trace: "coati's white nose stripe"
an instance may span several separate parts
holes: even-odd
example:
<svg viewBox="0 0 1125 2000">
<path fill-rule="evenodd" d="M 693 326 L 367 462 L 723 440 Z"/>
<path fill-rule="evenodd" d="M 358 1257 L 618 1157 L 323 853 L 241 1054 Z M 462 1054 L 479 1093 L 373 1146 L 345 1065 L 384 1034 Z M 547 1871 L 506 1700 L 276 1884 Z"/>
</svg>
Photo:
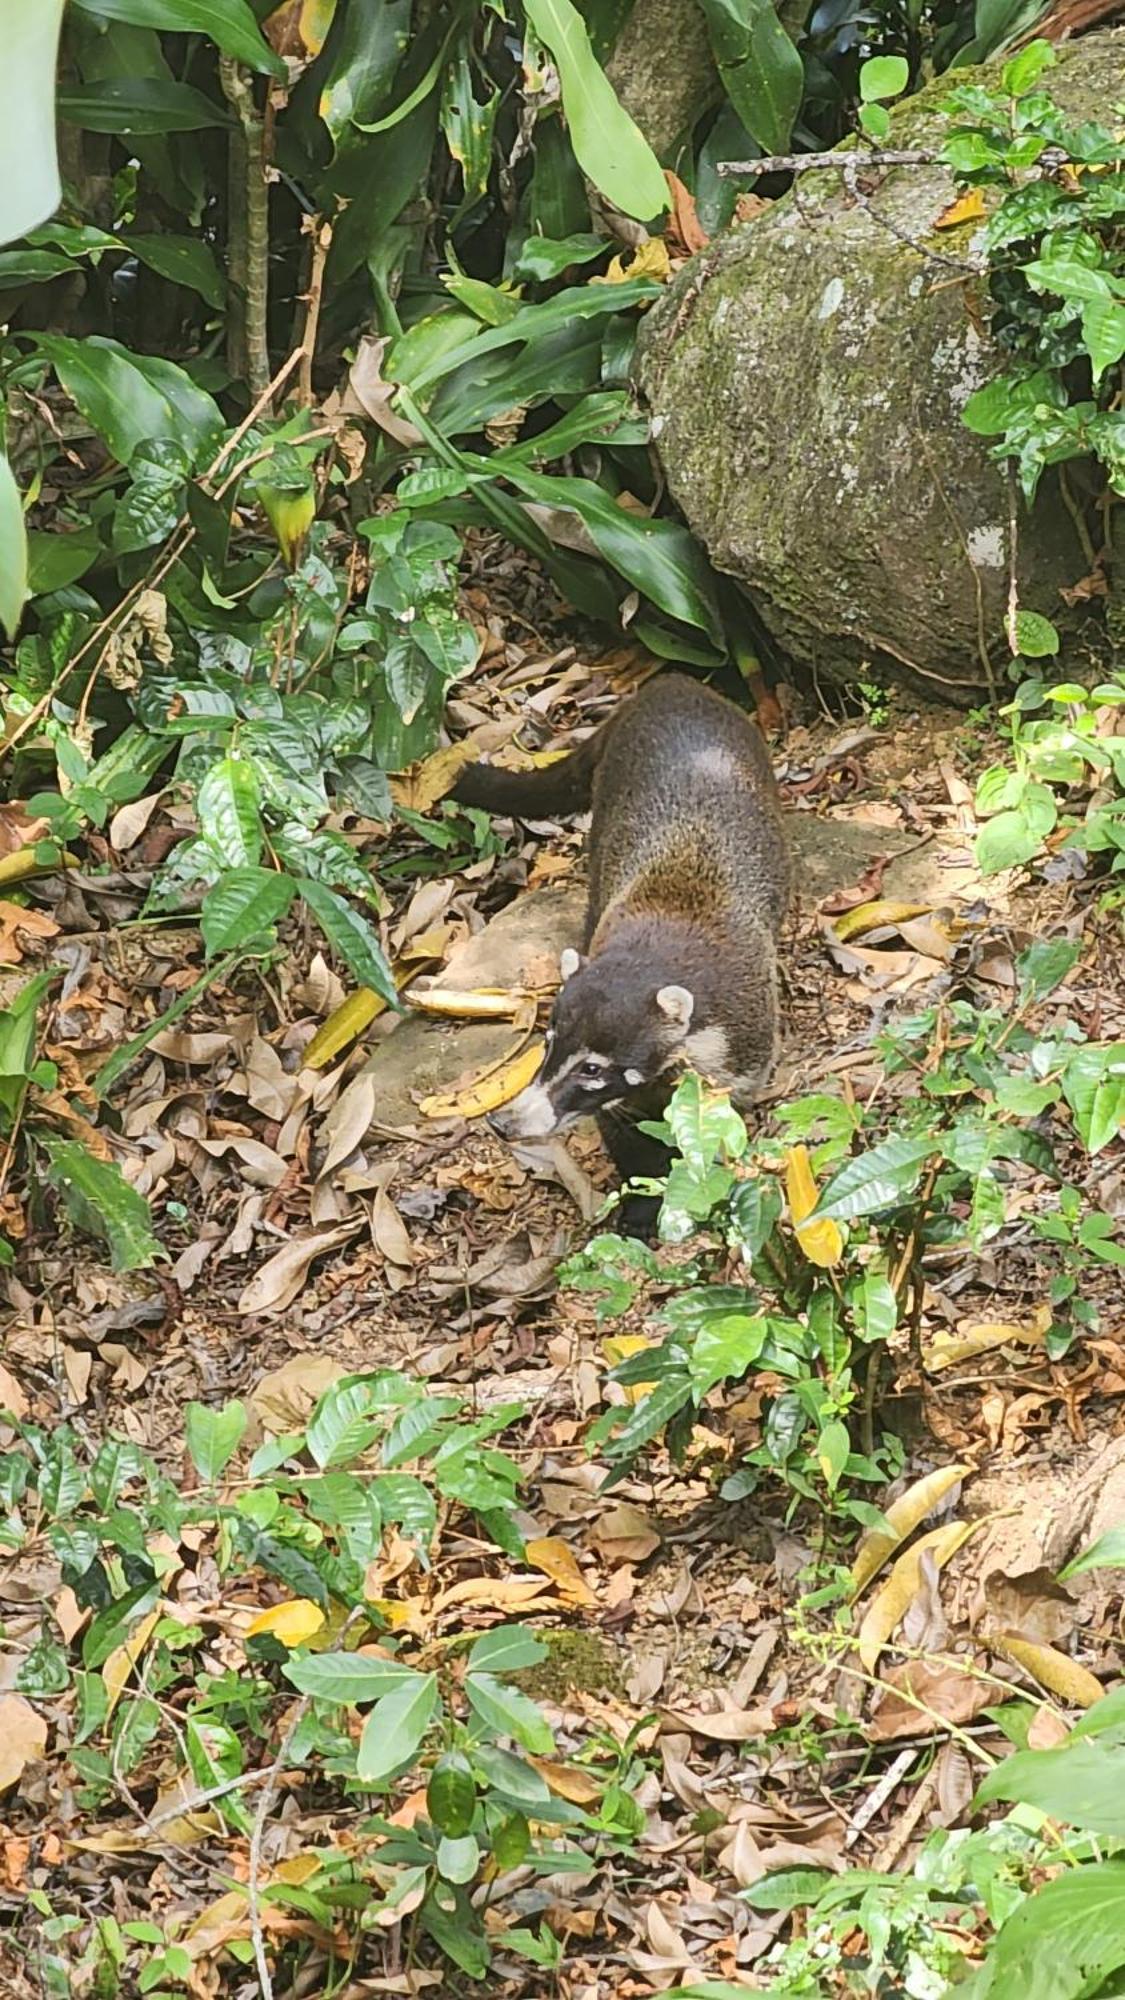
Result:
<svg viewBox="0 0 1125 2000">
<path fill-rule="evenodd" d="M 530 1138 L 547 1136 L 555 1130 L 558 1121 L 549 1090 L 539 1083 L 532 1083 L 505 1108 L 505 1122 L 510 1137 Z"/>
</svg>

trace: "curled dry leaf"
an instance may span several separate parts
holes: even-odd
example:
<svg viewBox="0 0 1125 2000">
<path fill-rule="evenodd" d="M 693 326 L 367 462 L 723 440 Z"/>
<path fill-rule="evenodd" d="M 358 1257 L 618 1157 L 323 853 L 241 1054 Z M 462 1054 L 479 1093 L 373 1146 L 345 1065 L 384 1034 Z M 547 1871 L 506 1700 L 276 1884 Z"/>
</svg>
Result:
<svg viewBox="0 0 1125 2000">
<path fill-rule="evenodd" d="M 318 1175 L 319 1180 L 326 1179 L 359 1148 L 369 1131 L 374 1117 L 376 1101 L 376 1078 L 372 1072 L 363 1070 L 350 1082 L 324 1119 L 322 1136 L 326 1143 L 326 1150 Z"/>
<path fill-rule="evenodd" d="M 883 928 L 896 928 L 902 923 L 929 913 L 929 905 L 885 899 L 879 899 L 855 906 L 836 918 L 833 928 L 838 939 L 845 942 Z"/>
<path fill-rule="evenodd" d="M 923 1359 L 927 1371 L 933 1373 L 1006 1345 L 1041 1346 L 1052 1322 L 1051 1308 L 1045 1304 L 1038 1308 L 1029 1322 L 963 1321 L 955 1331 L 940 1329 L 924 1344 Z"/>
<path fill-rule="evenodd" d="M 674 1709 L 660 1710 L 662 1730 L 686 1731 L 711 1741 L 733 1743 L 743 1743 L 767 1736 L 776 1726 L 776 1714 L 774 1708 L 765 1704 L 746 1709 L 721 1709 L 712 1713 L 690 1712 Z"/>
<path fill-rule="evenodd" d="M 596 1521 L 591 1530 L 591 1538 L 603 1559 L 613 1565 L 644 1561 L 660 1546 L 661 1536 L 650 1519 L 637 1508 L 628 1503 L 623 1502 L 609 1507 Z"/>
<path fill-rule="evenodd" d="M 561 1764 L 544 1758 L 529 1756 L 528 1761 L 544 1779 L 552 1793 L 578 1806 L 589 1806 L 597 1803 L 602 1794 L 602 1783 L 588 1772 L 575 1766 Z"/>
<path fill-rule="evenodd" d="M 410 996 L 410 1006 L 423 1013 L 446 1018 L 470 1020 L 513 1019 L 524 1009 L 529 996 L 522 992 L 493 989 L 464 992 L 431 986 L 424 989 L 412 989 Z"/>
<path fill-rule="evenodd" d="M 884 1743 L 921 1734 L 929 1722 L 944 1722 L 954 1727 L 964 1726 L 996 1699 L 996 1688 L 948 1660 L 913 1660 L 885 1675 L 888 1692 L 880 1701 L 867 1728 L 868 1741 Z"/>
<path fill-rule="evenodd" d="M 28 1764 L 41 1757 L 46 1747 L 48 1731 L 46 1722 L 22 1695 L 7 1693 L 0 1696 L 0 1792 L 6 1791 L 18 1782 Z"/>
<path fill-rule="evenodd" d="M 867 1532 L 860 1545 L 851 1574 L 851 1598 L 857 1597 L 884 1565 L 890 1556 L 914 1531 L 933 1508 L 946 1497 L 970 1469 L 966 1464 L 959 1463 L 935 1470 L 916 1481 L 884 1512 L 890 1532 L 875 1529 Z"/>
<path fill-rule="evenodd" d="M 1105 1689 L 1092 1673 L 1065 1654 L 1050 1646 L 1026 1640 L 1017 1634 L 1003 1633 L 989 1639 L 994 1649 L 1020 1667 L 1042 1686 L 1072 1707 L 1087 1709 L 1102 1697 Z"/>
<path fill-rule="evenodd" d="M 299 1294 L 312 1264 L 316 1259 L 351 1239 L 362 1225 L 353 1223 L 287 1243 L 256 1273 L 244 1289 L 238 1301 L 238 1312 L 250 1315 L 262 1313 L 274 1314 L 285 1310 Z"/>
<path fill-rule="evenodd" d="M 923 1556 L 929 1551 L 936 1568 L 941 1569 L 981 1524 L 953 1521 L 931 1531 L 922 1537 L 895 1562 L 888 1579 L 871 1604 L 863 1619 L 858 1636 L 858 1653 L 862 1664 L 869 1673 L 874 1673 L 881 1651 L 902 1620 L 920 1585 Z"/>
<path fill-rule="evenodd" d="M 525 1546 L 525 1556 L 535 1569 L 539 1569 L 554 1582 L 563 1602 L 574 1606 L 591 1607 L 597 1603 L 596 1597 L 584 1580 L 576 1558 L 570 1544 L 558 1537 L 546 1537 L 529 1541 Z"/>
<path fill-rule="evenodd" d="M 532 1044 L 510 1051 L 460 1090 L 445 1094 L 423 1097 L 419 1107 L 424 1116 L 431 1118 L 473 1118 L 482 1116 L 511 1101 L 533 1080 L 542 1063 L 543 1043 L 537 1038 Z"/>
</svg>

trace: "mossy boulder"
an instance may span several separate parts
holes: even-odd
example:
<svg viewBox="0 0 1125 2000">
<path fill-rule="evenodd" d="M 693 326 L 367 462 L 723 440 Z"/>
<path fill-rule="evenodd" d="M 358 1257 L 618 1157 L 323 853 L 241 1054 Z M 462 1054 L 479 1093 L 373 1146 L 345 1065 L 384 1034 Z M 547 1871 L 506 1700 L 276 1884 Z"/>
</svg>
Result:
<svg viewBox="0 0 1125 2000">
<path fill-rule="evenodd" d="M 671 493 L 716 566 L 746 585 L 767 629 L 787 656 L 812 675 L 842 684 L 872 672 L 934 697 L 969 703 L 988 685 L 985 652 L 1001 660 L 1009 568 L 1009 494 L 1005 476 L 961 419 L 966 400 L 1005 365 L 983 327 L 983 283 L 955 267 L 979 256 L 979 224 L 934 228 L 957 194 L 948 171 L 935 165 L 864 174 L 858 203 L 835 168 L 801 175 L 794 190 L 694 259 L 644 325 L 638 351 L 638 384 L 653 413 L 656 442 Z M 1017 544 L 1021 604 L 1057 616 L 1060 587 L 1079 579 L 1086 565 L 1056 477 L 1050 475 L 1030 513 L 1019 502 Z M 1069 115 L 1103 117 L 1125 87 L 1125 31 L 1093 33 L 1062 51 L 1045 84 Z M 940 105 L 967 75 L 998 76 L 999 64 L 940 78 L 894 112 L 889 147 L 936 150 L 950 127 Z"/>
</svg>

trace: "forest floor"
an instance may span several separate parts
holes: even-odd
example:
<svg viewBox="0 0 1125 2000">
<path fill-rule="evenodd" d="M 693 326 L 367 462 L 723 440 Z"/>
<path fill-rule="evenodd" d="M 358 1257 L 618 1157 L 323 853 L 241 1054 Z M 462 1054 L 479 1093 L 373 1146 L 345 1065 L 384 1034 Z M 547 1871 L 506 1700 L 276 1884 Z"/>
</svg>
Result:
<svg viewBox="0 0 1125 2000">
<path fill-rule="evenodd" d="M 314 1075 L 300 1053 L 345 992 L 310 937 L 293 926 L 282 960 L 212 987 L 154 1042 L 115 1092 L 115 1154 L 153 1203 L 171 1265 L 117 1277 L 88 1245 L 51 1233 L 31 1189 L 9 1186 L 4 1219 L 22 1246 L 1 1330 L 0 1404 L 34 1423 L 131 1438 L 181 1477 L 186 1404 L 242 1398 L 251 1413 L 247 1443 L 302 1426 L 317 1395 L 340 1374 L 391 1366 L 469 1396 L 474 1409 L 519 1402 L 527 1413 L 503 1440 L 526 1474 L 521 1525 L 574 1558 L 532 1573 L 466 1533 L 450 1534 L 433 1575 L 388 1569 L 386 1593 L 425 1608 L 437 1584 L 463 1586 L 432 1631 L 490 1624 L 514 1605 L 558 1639 L 534 1691 L 555 1727 L 561 1756 L 614 1743 L 641 1759 L 645 1830 L 632 1850 L 600 1852 L 590 1875 L 559 1881 L 516 1870 L 501 1904 L 506 1922 L 547 1915 L 567 1953 L 559 1979 L 500 1955 L 489 1988 L 501 1994 L 636 1995 L 706 1979 L 750 1983 L 784 1918 L 753 1911 L 738 1893 L 778 1862 L 901 1866 L 929 1828 L 956 1823 L 973 1791 L 973 1744 L 1001 1743 L 984 1711 L 1004 1682 L 1038 1704 L 1034 1682 L 975 1638 L 982 1621 L 1109 1668 L 1121 1595 L 1111 1572 L 1072 1600 L 1051 1583 L 1060 1554 L 1125 1508 L 1125 1317 L 1108 1274 L 1099 1334 L 1052 1362 L 1033 1332 L 1040 1295 L 1034 1261 L 1010 1247 L 946 1264 L 926 1316 L 964 1340 L 960 1359 L 929 1372 L 903 1347 L 880 1415 L 906 1442 L 908 1477 L 959 1460 L 971 1468 L 962 1505 L 983 1529 L 919 1594 L 908 1638 L 943 1660 L 909 1702 L 844 1662 L 795 1609 L 824 1552 L 821 1527 L 768 1488 L 738 1506 L 721 1505 L 706 1452 L 678 1471 L 659 1449 L 607 1494 L 582 1440 L 603 1399 L 607 1333 L 588 1294 L 559 1288 L 558 1259 L 583 1241 L 610 1176 L 595 1139 L 581 1133 L 547 1168 L 502 1146 L 481 1122 L 426 1117 L 419 1098 L 455 1088 L 510 1052 L 520 1025 L 388 1016 Z M 870 1039 L 882 1019 L 949 987 L 956 920 L 958 972 L 999 1005 L 1014 993 L 1014 956 L 1046 929 L 1082 938 L 1082 970 L 1062 996 L 1104 1040 L 1125 1034 L 1125 972 L 1117 926 L 1062 866 L 1031 888 L 1002 876 L 982 885 L 972 862 L 972 785 L 990 755 L 985 725 L 897 702 L 881 723 L 795 713 L 776 757 L 797 855 L 798 902 L 785 943 L 786 1043 L 776 1096 L 845 1085 L 861 1100 L 880 1084 Z M 245 1878 L 246 1840 L 221 1826 L 152 1844 L 142 1815 L 162 1776 L 145 1770 L 90 1822 L 76 1803 L 68 1753 L 75 1726 L 60 1701 L 46 1745 L 0 1800 L 0 1872 L 13 1910 L 34 1887 L 57 1909 L 191 1919 L 193 1993 L 246 1991 L 247 1973 L 219 1956 L 224 1883 Z M 569 826 L 508 829 L 477 850 L 350 825 L 386 892 L 389 954 L 458 990 L 549 983 L 552 957 L 581 916 L 581 831 Z M 137 924 L 139 886 L 177 827 L 167 800 L 115 830 L 110 873 L 44 889 L 0 983 L 7 993 L 41 963 L 66 970 L 47 1041 L 71 1088 L 192 985 L 203 967 L 198 931 L 181 923 Z M 482 668 L 451 704 L 452 727 L 492 747 L 515 729 L 551 749 L 597 721 L 646 670 L 639 651 L 598 657 L 495 587 L 474 593 L 487 644 Z M 47 1551 L 0 1571 L 7 1660 L 35 1642 L 45 1617 L 70 1641 L 81 1618 Z M 295 1780 L 263 1833 L 263 1866 L 274 1869 L 345 1828 L 349 1811 Z M 230 1665 L 248 1608 L 201 1544 L 177 1585 L 214 1630 L 216 1659 Z M 455 1990 L 432 1964 L 390 1965 L 374 1945 L 340 1992 Z M 705 1414 L 715 1459 L 756 1432 L 746 1384 Z M 833 917 L 877 895 L 916 909 L 859 942 L 840 942 Z M 1117 1145 L 1093 1164 L 1099 1206 L 1118 1215 L 1125 1203 Z M 2 1991 L 36 1994 L 26 1927 Z M 402 792 L 422 812 L 444 769 L 434 760 Z M 642 1293 L 624 1327 L 643 1332 L 652 1301 Z"/>
</svg>

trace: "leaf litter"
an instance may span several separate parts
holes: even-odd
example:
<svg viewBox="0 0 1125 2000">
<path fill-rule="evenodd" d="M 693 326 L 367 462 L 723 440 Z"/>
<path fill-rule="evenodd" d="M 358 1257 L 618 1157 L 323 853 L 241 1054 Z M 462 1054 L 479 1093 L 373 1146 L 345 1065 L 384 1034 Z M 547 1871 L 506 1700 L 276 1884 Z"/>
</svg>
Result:
<svg viewBox="0 0 1125 2000">
<path fill-rule="evenodd" d="M 171 1266 L 115 1276 L 84 1241 L 50 1231 L 31 1188 L 5 1188 L 5 1222 L 22 1255 L 8 1275 L 0 1404 L 15 1416 L 113 1430 L 177 1469 L 188 1403 L 245 1402 L 244 1453 L 301 1430 L 324 1389 L 353 1373 L 399 1367 L 486 1410 L 525 1406 L 507 1439 L 524 1473 L 521 1564 L 446 1523 L 433 1578 L 410 1540 L 388 1532 L 367 1584 L 393 1630 L 437 1647 L 516 1617 L 591 1647 L 557 1654 L 536 1695 L 562 1754 L 533 1760 L 554 1795 L 590 1807 L 609 1746 L 636 1743 L 643 1830 L 628 1857 L 603 1856 L 590 1879 L 522 1886 L 519 1920 L 545 1916 L 563 1942 L 566 1994 L 633 1995 L 707 1979 L 749 1984 L 782 1923 L 739 1895 L 775 1866 L 828 1868 L 898 1853 L 967 1809 L 966 1741 L 1001 1741 L 985 1712 L 1013 1693 L 1036 1704 L 1035 1740 L 1048 1744 L 1096 1693 L 1117 1598 L 1104 1577 L 1077 1579 L 1070 1623 L 1048 1578 L 1080 1547 L 1107 1481 L 1125 1376 L 1121 1321 L 1108 1288 L 1098 1340 L 1052 1361 L 1031 1266 L 982 1255 L 947 1262 L 928 1285 L 917 1354 L 897 1354 L 897 1393 L 911 1413 L 909 1469 L 854 1559 L 855 1658 L 840 1674 L 794 1636 L 791 1611 L 812 1546 L 767 1505 L 716 1503 L 707 1452 L 731 1459 L 761 1428 L 752 1380 L 701 1418 L 696 1454 L 678 1469 L 663 1450 L 607 1492 L 582 1443 L 611 1365 L 648 1339 L 643 1299 L 610 1346 L 585 1295 L 558 1293 L 555 1270 L 611 1185 L 597 1141 L 580 1133 L 552 1163 L 503 1148 L 469 1118 L 525 1079 L 563 945 L 581 922 L 580 850 L 573 828 L 547 825 L 516 834 L 448 879 L 396 878 L 385 929 L 407 1013 L 352 989 L 294 927 L 281 962 L 211 982 L 186 1017 L 155 1031 L 112 1093 L 117 1118 L 98 1138 L 158 1212 Z M 883 1010 L 946 979 L 954 960 L 1009 991 L 1022 944 L 1075 912 L 1067 881 L 979 894 L 949 717 L 922 713 L 835 755 L 830 725 L 790 729 L 779 767 L 793 810 L 801 894 L 786 953 L 787 1094 L 842 1075 L 853 1092 L 888 1088 L 869 1044 Z M 247 1817 L 224 1818 L 207 1785 L 143 1766 L 99 1824 L 74 1817 L 68 1704 L 18 1695 L 5 1677 L 0 1856 L 13 1888 L 77 1877 L 93 1885 L 112 1856 L 120 1907 L 133 1917 L 186 1901 L 195 1992 L 234 1992 L 225 1947 L 247 1940 L 245 1897 L 223 1886 L 247 1876 Z M 155 1025 L 202 971 L 195 930 L 120 927 L 140 895 L 123 885 L 41 883 L 0 932 L 5 996 L 40 965 L 65 970 L 43 1048 L 79 1098 L 105 1056 Z M 493 631 L 484 670 L 452 706 L 456 722 L 490 750 L 510 740 L 520 717 L 545 752 L 594 725 L 651 666 L 639 648 L 585 661 L 572 646 L 529 648 L 484 604 Z M 227 1601 L 204 1526 L 168 1549 L 163 1596 L 99 1669 L 112 1707 L 144 1681 L 146 1652 L 159 1617 L 203 1624 L 219 1671 L 239 1669 L 248 1637 L 311 1638 L 326 1612 L 298 1590 Z M 71 1644 L 90 1624 L 54 1558 L 18 1554 L 0 1572 L 10 1662 L 49 1629 Z M 274 1883 L 298 1885 L 326 1826 L 314 1791 L 292 1770 L 271 1819 L 265 1864 Z M 157 795 L 119 813 L 108 833 L 123 864 L 157 851 L 171 824 Z M 456 744 L 395 783 L 415 813 L 433 810 L 464 761 Z M 808 1254 L 830 1266 L 837 1238 L 808 1220 L 816 1190 L 803 1148 L 790 1177 Z M 316 1923 L 281 1902 L 260 1906 L 265 1935 L 327 1949 Z M 495 1989 L 514 1997 L 542 1992 L 541 1974 L 500 1953 Z M 440 1976 L 421 1968 L 365 1978 L 364 1991 L 440 1990 Z M 1110 984 L 1099 995 L 1102 1035 L 1123 1032 L 1125 995 Z M 1042 1529 L 1016 1548 L 1014 1516 Z M 406 1826 L 425 1802 L 404 1800 L 393 1817 Z M 1087 1004 L 1077 975 L 1062 1003 Z"/>
</svg>

